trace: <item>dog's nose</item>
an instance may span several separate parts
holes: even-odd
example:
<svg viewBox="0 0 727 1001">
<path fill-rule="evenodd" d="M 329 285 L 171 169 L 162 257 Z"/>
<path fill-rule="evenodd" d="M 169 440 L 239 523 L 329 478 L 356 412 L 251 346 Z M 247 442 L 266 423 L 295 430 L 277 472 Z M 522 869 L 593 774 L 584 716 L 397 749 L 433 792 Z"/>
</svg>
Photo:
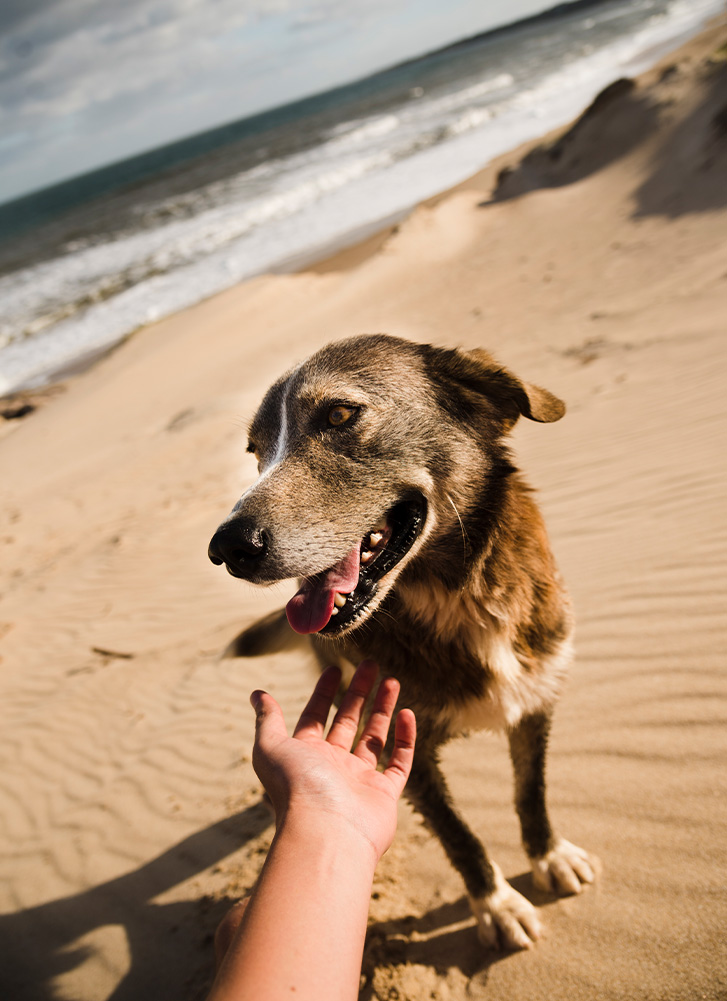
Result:
<svg viewBox="0 0 727 1001">
<path fill-rule="evenodd" d="M 209 559 L 216 565 L 224 563 L 233 570 L 242 573 L 254 563 L 258 563 L 266 554 L 268 547 L 268 536 L 265 530 L 244 519 L 233 519 L 221 526 L 212 538 L 208 550 Z"/>
</svg>

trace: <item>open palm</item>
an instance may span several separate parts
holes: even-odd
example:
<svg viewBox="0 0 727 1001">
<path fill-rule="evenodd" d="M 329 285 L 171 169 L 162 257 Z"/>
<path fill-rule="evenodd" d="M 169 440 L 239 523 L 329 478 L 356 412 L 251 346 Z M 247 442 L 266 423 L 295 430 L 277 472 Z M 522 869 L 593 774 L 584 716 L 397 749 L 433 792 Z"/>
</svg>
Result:
<svg viewBox="0 0 727 1001">
<path fill-rule="evenodd" d="M 326 814 L 345 819 L 372 847 L 378 860 L 390 844 L 396 827 L 396 805 L 407 780 L 412 764 L 416 729 L 413 712 L 407 709 L 400 710 L 396 720 L 393 749 L 385 770 L 378 772 L 377 766 L 385 745 L 399 690 L 399 683 L 393 678 L 383 678 L 375 697 L 373 707 L 359 739 L 355 741 L 364 708 L 379 672 L 375 664 L 365 661 L 357 669 L 327 735 L 325 726 L 340 680 L 339 668 L 328 668 L 321 676 L 299 720 L 292 737 L 288 736 L 281 709 L 272 696 L 264 692 L 254 692 L 251 699 L 257 715 L 253 765 L 274 806 L 278 822 L 291 810 L 315 813 L 324 822 Z"/>
</svg>

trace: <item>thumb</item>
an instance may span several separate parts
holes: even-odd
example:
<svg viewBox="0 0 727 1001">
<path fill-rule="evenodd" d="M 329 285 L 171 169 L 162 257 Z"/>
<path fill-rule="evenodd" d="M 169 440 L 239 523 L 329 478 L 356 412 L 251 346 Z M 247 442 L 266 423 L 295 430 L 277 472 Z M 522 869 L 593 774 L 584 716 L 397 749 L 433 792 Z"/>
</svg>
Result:
<svg viewBox="0 0 727 1001">
<path fill-rule="evenodd" d="M 256 721 L 255 744 L 264 751 L 288 736 L 281 708 L 273 697 L 268 693 L 257 689 L 250 695 L 250 701 L 256 713 Z"/>
</svg>

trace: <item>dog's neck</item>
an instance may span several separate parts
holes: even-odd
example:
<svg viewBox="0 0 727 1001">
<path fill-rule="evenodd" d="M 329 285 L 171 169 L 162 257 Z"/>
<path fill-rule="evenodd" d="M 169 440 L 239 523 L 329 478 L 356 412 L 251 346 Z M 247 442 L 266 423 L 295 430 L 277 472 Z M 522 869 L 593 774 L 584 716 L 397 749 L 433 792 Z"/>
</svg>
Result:
<svg viewBox="0 0 727 1001">
<path fill-rule="evenodd" d="M 483 496 L 480 511 L 456 521 L 442 540 L 431 545 L 429 553 L 423 553 L 401 576 L 395 588 L 399 614 L 404 614 L 437 640 L 456 644 L 475 653 L 495 637 L 512 641 L 514 625 L 527 619 L 527 605 L 530 599 L 529 584 L 539 567 L 518 568 L 513 566 L 521 520 L 531 523 L 539 517 L 530 497 L 530 490 L 509 463 L 503 463 L 503 472 L 496 480 L 493 488 Z M 537 563 L 549 556 L 545 534 L 541 537 L 546 547 Z"/>
<path fill-rule="evenodd" d="M 493 614 L 483 578 L 473 586 L 451 591 L 435 576 L 407 581 L 401 581 L 397 588 L 397 596 L 402 611 L 435 639 L 449 643 L 457 641 L 465 646 L 478 645 L 483 632 L 491 633 L 501 628 L 497 616 Z"/>
</svg>

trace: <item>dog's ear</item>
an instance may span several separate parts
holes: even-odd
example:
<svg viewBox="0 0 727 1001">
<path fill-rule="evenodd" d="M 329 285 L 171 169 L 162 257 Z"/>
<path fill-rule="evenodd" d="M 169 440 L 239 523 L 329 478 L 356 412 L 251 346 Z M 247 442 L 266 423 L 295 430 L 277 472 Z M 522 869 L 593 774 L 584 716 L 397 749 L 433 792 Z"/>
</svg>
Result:
<svg viewBox="0 0 727 1001">
<path fill-rule="evenodd" d="M 524 382 L 496 363 L 492 356 L 480 348 L 468 351 L 430 348 L 426 363 L 430 375 L 439 380 L 452 381 L 470 392 L 485 397 L 500 413 L 508 430 L 513 426 L 521 415 L 531 420 L 545 423 L 558 421 L 565 413 L 565 404 L 550 392 L 536 385 Z"/>
<path fill-rule="evenodd" d="M 564 416 L 566 410 L 565 403 L 544 388 L 522 381 L 507 370 L 499 366 L 487 352 L 481 349 L 475 349 L 468 352 L 459 352 L 474 366 L 477 373 L 475 377 L 479 382 L 480 391 L 505 411 L 512 411 L 513 406 L 518 411 L 512 422 L 520 415 L 537 422 L 548 423 L 557 421 Z"/>
</svg>

